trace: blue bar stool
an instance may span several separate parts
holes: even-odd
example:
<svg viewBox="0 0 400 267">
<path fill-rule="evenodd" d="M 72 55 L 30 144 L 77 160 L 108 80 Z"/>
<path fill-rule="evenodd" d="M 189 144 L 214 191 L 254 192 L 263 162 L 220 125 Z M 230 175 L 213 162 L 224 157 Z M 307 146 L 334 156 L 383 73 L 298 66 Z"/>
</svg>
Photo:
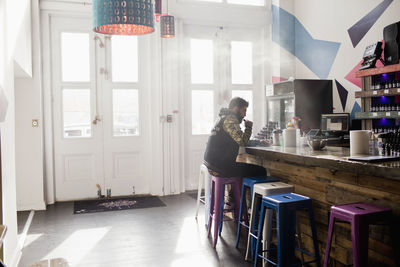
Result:
<svg viewBox="0 0 400 267">
<path fill-rule="evenodd" d="M 290 193 L 294 192 L 294 187 L 295 186 L 280 182 L 272 182 L 270 183 L 261 183 L 255 184 L 253 188 L 253 192 L 251 208 L 250 223 L 249 222 L 250 228 L 248 234 L 246 253 L 245 260 L 249 261 L 254 258 L 255 243 L 257 236 L 257 229 L 259 222 L 260 218 L 259 213 L 261 206 L 262 201 L 262 197 L 268 195 L 273 195 L 286 193 Z M 263 230 L 263 250 L 269 249 L 269 246 L 271 242 L 272 216 L 273 211 L 270 209 L 265 212 L 265 218 L 261 219 L 265 220 Z"/>
<path fill-rule="evenodd" d="M 237 234 L 236 244 L 236 248 L 238 248 L 239 241 L 240 239 L 240 235 L 242 226 L 248 229 L 249 229 L 249 225 L 248 214 L 247 209 L 246 196 L 245 192 L 246 188 L 250 189 L 250 196 L 252 199 L 254 185 L 260 183 L 266 183 L 279 181 L 279 179 L 275 177 L 269 176 L 262 176 L 258 177 L 249 177 L 243 178 L 242 183 L 240 206 L 238 225 Z M 252 204 L 250 201 L 250 208 Z"/>
<path fill-rule="evenodd" d="M 257 259 L 260 258 L 278 267 L 295 266 L 295 253 L 296 215 L 296 211 L 301 210 L 308 210 L 309 217 L 314 247 L 314 254 L 300 249 L 300 251 L 314 258 L 314 260 L 300 263 L 299 265 L 304 265 L 309 263 L 316 262 L 317 266 L 321 266 L 320 258 L 317 241 L 317 237 L 312 207 L 312 202 L 311 198 L 293 193 L 286 194 L 280 194 L 267 196 L 263 196 L 261 210 L 260 218 L 264 218 L 266 209 L 271 209 L 276 211 L 277 225 L 277 262 L 274 262 L 266 257 L 263 256 L 263 252 L 270 251 L 270 249 L 264 250 L 260 249 L 262 237 L 262 233 L 264 224 L 264 220 L 259 220 L 259 221 L 254 267 L 257 267 Z"/>
</svg>

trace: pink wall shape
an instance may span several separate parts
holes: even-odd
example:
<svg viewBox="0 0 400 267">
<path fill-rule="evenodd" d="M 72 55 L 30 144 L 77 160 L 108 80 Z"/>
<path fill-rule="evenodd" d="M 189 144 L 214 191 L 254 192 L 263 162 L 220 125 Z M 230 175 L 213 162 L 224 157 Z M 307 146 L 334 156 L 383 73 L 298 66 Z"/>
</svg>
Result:
<svg viewBox="0 0 400 267">
<path fill-rule="evenodd" d="M 272 77 L 272 83 L 282 82 L 283 81 L 287 81 L 288 79 L 283 77 L 273 76 Z"/>
</svg>

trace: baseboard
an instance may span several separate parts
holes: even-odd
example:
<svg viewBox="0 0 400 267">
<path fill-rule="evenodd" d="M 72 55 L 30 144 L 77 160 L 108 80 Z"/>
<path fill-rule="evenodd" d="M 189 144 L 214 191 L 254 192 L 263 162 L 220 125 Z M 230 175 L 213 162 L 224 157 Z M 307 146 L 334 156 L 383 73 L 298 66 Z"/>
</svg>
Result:
<svg viewBox="0 0 400 267">
<path fill-rule="evenodd" d="M 17 203 L 17 211 L 22 211 L 39 210 L 46 210 L 46 205 L 44 201 L 43 202 L 31 204 L 21 204 Z"/>
</svg>

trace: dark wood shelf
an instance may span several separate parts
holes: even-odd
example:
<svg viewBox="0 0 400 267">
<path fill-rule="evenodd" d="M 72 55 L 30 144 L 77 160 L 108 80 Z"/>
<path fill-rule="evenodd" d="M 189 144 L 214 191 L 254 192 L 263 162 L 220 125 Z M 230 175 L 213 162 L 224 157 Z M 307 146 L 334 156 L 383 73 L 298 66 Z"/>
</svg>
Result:
<svg viewBox="0 0 400 267">
<path fill-rule="evenodd" d="M 381 111 L 377 112 L 355 112 L 355 119 L 373 119 L 390 118 L 395 119 L 400 118 L 400 111 Z"/>
<path fill-rule="evenodd" d="M 358 98 L 376 97 L 383 96 L 391 96 L 400 95 L 400 88 L 393 88 L 389 89 L 383 89 L 375 90 L 359 91 L 355 92 L 355 97 Z"/>
<path fill-rule="evenodd" d="M 358 71 L 356 73 L 356 77 L 359 78 L 363 77 L 370 76 L 387 73 L 395 72 L 400 71 L 400 62 L 399 60 L 399 64 L 384 66 L 385 67 L 374 68 Z"/>
</svg>

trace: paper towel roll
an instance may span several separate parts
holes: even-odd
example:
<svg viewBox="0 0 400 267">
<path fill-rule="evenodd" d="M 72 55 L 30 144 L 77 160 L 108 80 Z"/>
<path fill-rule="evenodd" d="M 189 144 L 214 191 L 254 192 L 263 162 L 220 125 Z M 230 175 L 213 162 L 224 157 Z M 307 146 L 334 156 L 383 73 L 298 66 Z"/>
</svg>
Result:
<svg viewBox="0 0 400 267">
<path fill-rule="evenodd" d="M 283 133 L 284 147 L 296 147 L 296 129 L 287 129 L 283 130 Z"/>
<path fill-rule="evenodd" d="M 371 131 L 363 130 L 359 130 L 355 131 L 350 131 L 350 156 L 361 155 L 369 155 L 369 142 Z"/>
</svg>

